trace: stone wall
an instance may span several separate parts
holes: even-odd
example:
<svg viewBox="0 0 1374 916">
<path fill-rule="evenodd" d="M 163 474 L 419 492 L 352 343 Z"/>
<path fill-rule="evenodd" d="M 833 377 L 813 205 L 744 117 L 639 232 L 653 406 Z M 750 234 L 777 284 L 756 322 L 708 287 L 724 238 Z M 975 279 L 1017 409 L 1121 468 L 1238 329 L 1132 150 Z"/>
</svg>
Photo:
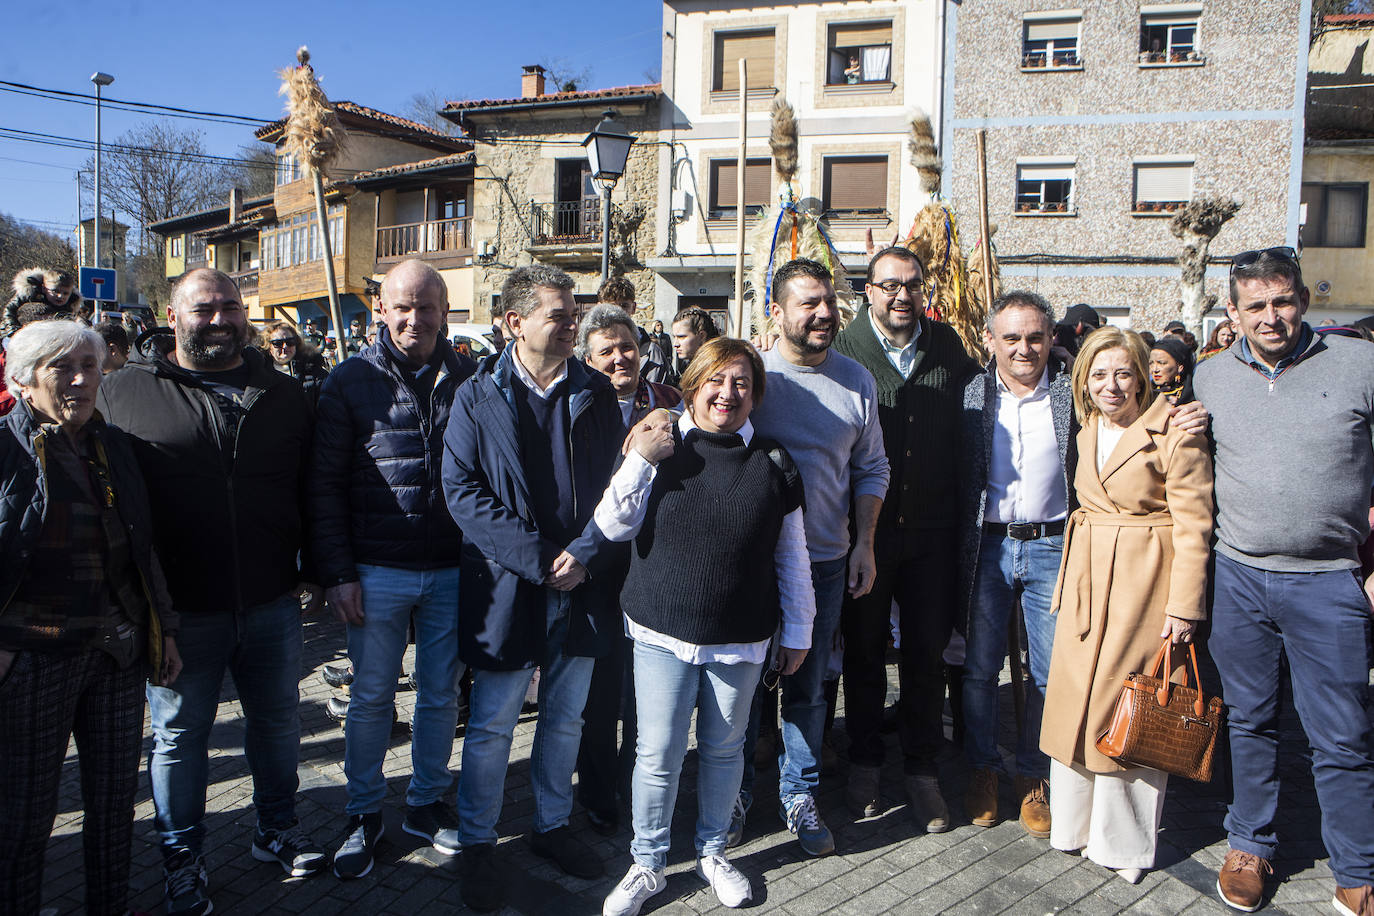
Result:
<svg viewBox="0 0 1374 916">
<path fill-rule="evenodd" d="M 496 114 L 473 119 L 477 136 L 472 240 L 477 251 L 484 241 L 495 247 L 490 259 L 474 258 L 472 322 L 489 321 L 492 299 L 512 269 L 537 262 L 531 251 L 531 201 L 551 203 L 555 195 L 557 160 L 586 158 L 580 143 L 600 118 L 600 110 L 579 110 L 575 117 L 554 117 L 552 113 L 501 119 Z M 645 326 L 652 321 L 654 274 L 644 265 L 658 249 L 654 219 L 658 181 L 657 110 L 639 115 L 622 114 L 617 118 L 638 138 L 629 155 L 626 172 L 614 189 L 611 202 L 623 211 L 633 211 L 637 204 L 643 217 L 627 243 L 613 227 L 611 274 L 626 276 L 636 287 L 641 308 L 638 318 Z M 600 241 L 592 253 L 587 246 L 542 246 L 537 258 L 566 270 L 576 281 L 576 294 L 595 294 L 600 284 Z M 581 257 L 569 257 L 574 248 L 583 253 Z"/>
</svg>

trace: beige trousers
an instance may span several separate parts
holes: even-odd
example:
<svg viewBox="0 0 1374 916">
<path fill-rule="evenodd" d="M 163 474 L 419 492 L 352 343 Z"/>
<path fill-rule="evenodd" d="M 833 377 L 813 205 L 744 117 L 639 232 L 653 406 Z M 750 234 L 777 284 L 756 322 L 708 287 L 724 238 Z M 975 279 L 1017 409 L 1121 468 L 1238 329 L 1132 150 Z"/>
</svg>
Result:
<svg viewBox="0 0 1374 916">
<path fill-rule="evenodd" d="M 1153 868 L 1168 773 L 1148 768 L 1132 768 L 1111 774 L 1093 773 L 1078 765 L 1066 765 L 1053 758 L 1050 762 L 1050 782 L 1049 797 L 1052 821 L 1050 843 L 1054 848 L 1070 852 L 1079 851 L 1086 858 L 1108 868 Z"/>
</svg>

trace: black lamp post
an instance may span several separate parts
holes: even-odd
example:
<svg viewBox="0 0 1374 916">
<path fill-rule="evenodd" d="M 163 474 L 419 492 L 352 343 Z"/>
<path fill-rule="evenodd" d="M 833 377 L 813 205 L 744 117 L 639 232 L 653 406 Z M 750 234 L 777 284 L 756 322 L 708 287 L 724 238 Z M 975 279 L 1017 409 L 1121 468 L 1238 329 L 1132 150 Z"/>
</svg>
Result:
<svg viewBox="0 0 1374 916">
<path fill-rule="evenodd" d="M 619 178 L 624 174 L 630 148 L 636 139 L 622 124 L 615 120 L 615 111 L 606 109 L 602 120 L 582 142 L 586 149 L 593 180 L 597 182 L 603 193 L 603 223 L 602 228 L 603 242 L 601 275 L 603 283 L 609 276 L 609 252 L 611 209 L 611 193 Z"/>
</svg>

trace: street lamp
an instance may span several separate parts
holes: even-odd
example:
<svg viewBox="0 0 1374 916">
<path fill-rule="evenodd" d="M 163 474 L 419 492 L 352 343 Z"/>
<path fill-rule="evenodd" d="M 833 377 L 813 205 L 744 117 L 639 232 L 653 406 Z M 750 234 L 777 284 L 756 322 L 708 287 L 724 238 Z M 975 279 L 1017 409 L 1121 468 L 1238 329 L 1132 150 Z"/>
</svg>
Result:
<svg viewBox="0 0 1374 916">
<path fill-rule="evenodd" d="M 97 70 L 90 78 L 96 87 L 96 129 L 95 133 L 94 210 L 95 217 L 93 227 L 94 266 L 98 267 L 102 266 L 100 257 L 101 249 L 101 171 L 101 88 L 110 85 L 114 80 L 113 76 Z"/>
<path fill-rule="evenodd" d="M 582 145 L 586 148 L 592 177 L 603 190 L 603 244 L 601 274 L 602 282 L 609 278 L 609 258 L 611 207 L 611 193 L 619 178 L 624 174 L 630 148 L 636 139 L 624 126 L 615 120 L 615 110 L 607 109 L 603 114 L 603 119 L 584 140 Z"/>
</svg>

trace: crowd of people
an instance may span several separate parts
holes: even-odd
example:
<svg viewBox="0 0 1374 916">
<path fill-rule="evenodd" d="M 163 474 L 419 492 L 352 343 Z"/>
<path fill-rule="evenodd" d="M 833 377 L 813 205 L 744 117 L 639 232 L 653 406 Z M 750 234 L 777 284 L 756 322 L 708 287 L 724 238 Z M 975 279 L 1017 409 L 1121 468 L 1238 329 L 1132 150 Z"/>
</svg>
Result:
<svg viewBox="0 0 1374 916">
<path fill-rule="evenodd" d="M 569 827 L 578 803 L 596 831 L 613 836 L 628 811 L 632 865 L 604 899 L 604 916 L 632 916 L 666 886 L 670 828 L 694 718 L 697 755 L 696 872 L 728 908 L 752 899 L 756 883 L 730 860 L 755 797 L 762 724 L 777 718 L 778 823 L 809 857 L 837 848 L 817 800 L 836 675 L 844 682 L 848 815 L 860 820 L 883 812 L 888 648 L 896 643 L 902 788 L 915 829 L 937 834 L 957 823 L 938 766 L 948 693 L 969 772 L 963 813 L 980 828 L 1014 815 L 1028 833 L 1136 882 L 1152 867 L 1168 776 L 1098 749 L 1126 675 L 1145 671 L 1162 646 L 1204 642 L 1226 703 L 1233 794 L 1217 893 L 1235 910 L 1259 909 L 1278 846 L 1278 697 L 1285 667 L 1308 740 L 1338 913 L 1374 916 L 1374 758 L 1369 686 L 1374 580 L 1369 541 L 1374 489 L 1374 345 L 1307 325 L 1308 292 L 1290 248 L 1241 253 L 1231 263 L 1227 319 L 1202 347 L 1182 325 L 1152 337 L 1106 325 L 1084 304 L 1060 320 L 1040 294 L 1013 289 L 989 305 L 982 366 L 950 328 L 926 316 L 921 262 L 905 247 L 872 253 L 861 311 L 844 326 L 830 269 L 800 258 L 772 276 L 771 333 L 751 342 L 723 336 L 707 311 L 689 307 L 651 332 L 637 326 L 634 286 L 613 278 L 584 313 L 566 272 L 542 265 L 513 269 L 501 290 L 503 347 L 478 361 L 446 339 L 447 286 L 423 261 L 395 265 L 378 287 L 377 321 L 351 357 L 329 371 L 311 331 L 282 320 L 254 330 L 230 276 L 200 268 L 174 282 L 162 336 L 87 327 L 68 276 L 35 272 L 8 311 L 4 377 L 12 403 L 0 433 L 0 785 L 0 913 L 37 914 L 63 759 L 74 736 L 82 781 L 87 911 L 125 913 L 145 696 L 154 733 L 149 769 L 169 915 L 213 910 L 205 858 L 209 741 L 226 672 L 241 701 L 256 823 L 250 854 L 295 876 L 367 877 L 384 840 L 385 760 L 404 655 L 413 641 L 416 696 L 402 829 L 458 860 L 461 899 L 478 912 L 500 909 L 513 878 L 496 845 L 514 731 L 537 671 L 538 711 L 530 763 L 533 852 L 580 879 L 604 875 L 603 858 Z M 346 794 L 339 841 L 327 850 L 297 818 L 302 617 L 327 605 L 345 625 L 351 684 L 344 729 Z M 999 745 L 999 674 L 1025 632 L 1026 707 L 1008 774 Z M 449 770 L 464 679 L 471 680 L 459 771 Z"/>
</svg>

